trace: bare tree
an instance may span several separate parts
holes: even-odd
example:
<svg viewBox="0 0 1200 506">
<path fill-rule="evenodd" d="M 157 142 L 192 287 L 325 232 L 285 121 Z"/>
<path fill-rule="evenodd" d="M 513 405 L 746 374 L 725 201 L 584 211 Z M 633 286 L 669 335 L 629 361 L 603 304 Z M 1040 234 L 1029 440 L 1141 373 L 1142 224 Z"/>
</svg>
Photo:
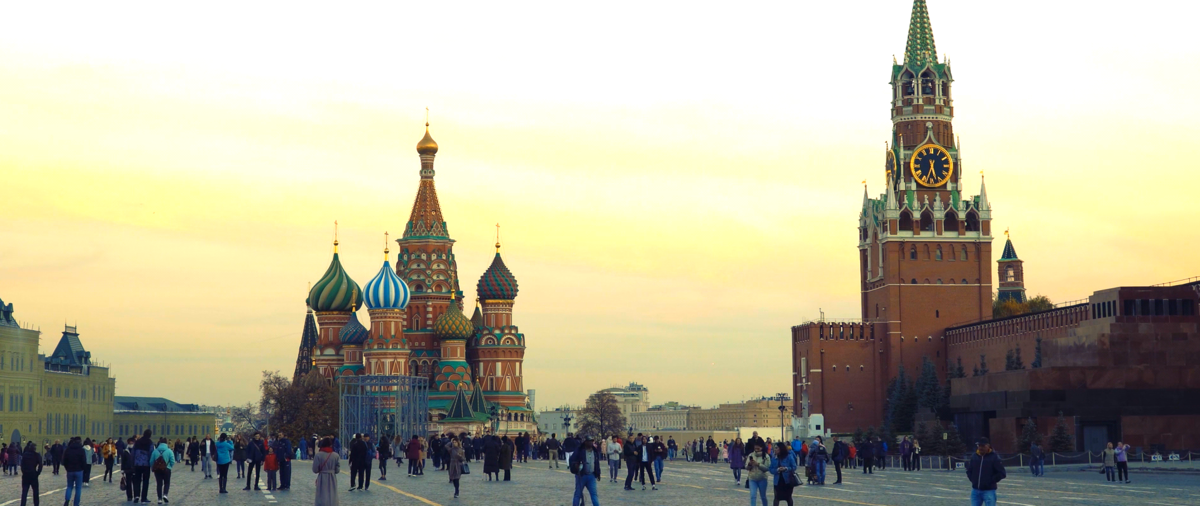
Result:
<svg viewBox="0 0 1200 506">
<path fill-rule="evenodd" d="M 626 424 L 626 419 L 615 396 L 608 392 L 600 391 L 589 396 L 584 408 L 579 413 L 578 417 L 579 435 L 601 438 L 611 435 L 619 435 Z"/>
</svg>

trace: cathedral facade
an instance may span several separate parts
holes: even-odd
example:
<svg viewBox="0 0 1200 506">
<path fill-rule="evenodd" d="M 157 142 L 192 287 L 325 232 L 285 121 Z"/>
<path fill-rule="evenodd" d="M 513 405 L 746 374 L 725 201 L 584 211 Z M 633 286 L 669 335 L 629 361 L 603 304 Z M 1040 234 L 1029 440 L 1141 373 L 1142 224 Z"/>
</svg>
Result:
<svg viewBox="0 0 1200 506">
<path fill-rule="evenodd" d="M 522 367 L 525 349 L 524 336 L 513 322 L 513 309 L 518 290 L 517 280 L 503 262 L 497 240 L 495 258 L 476 284 L 478 300 L 469 319 L 465 314 L 454 252 L 455 241 L 451 238 L 436 195 L 434 161 L 439 147 L 429 133 L 427 122 L 425 135 L 417 144 L 420 166 L 417 194 L 402 237 L 396 240 L 396 256 L 386 247 L 382 264 L 363 290 L 348 274 L 337 256 L 338 240 L 334 241 L 334 256 L 325 274 L 310 288 L 306 319 L 295 371 L 296 379 L 313 371 L 330 381 L 352 375 L 393 375 L 429 378 L 432 430 L 479 431 L 491 420 L 502 419 L 501 431 L 536 432 L 536 423 L 524 392 Z M 365 304 L 369 323 L 364 326 L 358 313 Z"/>
</svg>

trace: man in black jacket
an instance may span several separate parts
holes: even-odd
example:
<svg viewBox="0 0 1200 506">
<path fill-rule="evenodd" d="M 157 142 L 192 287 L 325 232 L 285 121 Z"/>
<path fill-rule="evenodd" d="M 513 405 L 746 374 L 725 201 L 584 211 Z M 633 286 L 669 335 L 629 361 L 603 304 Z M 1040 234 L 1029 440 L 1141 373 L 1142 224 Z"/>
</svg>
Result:
<svg viewBox="0 0 1200 506">
<path fill-rule="evenodd" d="M 37 451 L 37 447 L 35 443 L 29 441 L 22 455 L 21 466 L 22 475 L 21 496 L 21 506 L 25 506 L 29 489 L 32 488 L 33 494 L 33 506 L 39 506 L 39 476 L 43 468 L 43 462 L 42 457 Z"/>
<path fill-rule="evenodd" d="M 999 456 L 993 450 L 987 437 L 981 437 L 976 441 L 977 449 L 967 467 L 966 474 L 972 484 L 971 499 L 972 506 L 994 506 L 997 500 L 996 496 L 997 484 L 1006 477 L 1006 471 Z"/>
<path fill-rule="evenodd" d="M 120 461 L 121 471 L 126 484 L 125 489 L 127 498 L 127 502 L 132 502 L 134 497 L 133 492 L 134 487 L 133 484 L 134 468 L 130 452 L 136 441 L 132 437 L 127 441 L 127 445 L 123 443 L 118 455 Z"/>
<path fill-rule="evenodd" d="M 85 467 L 88 463 L 85 452 L 83 448 L 79 437 L 75 437 L 69 441 L 67 447 L 64 451 L 63 462 L 63 467 L 67 475 L 66 499 L 64 506 L 70 502 L 73 488 L 75 491 L 75 506 L 79 506 L 82 490 L 82 477 Z"/>
<path fill-rule="evenodd" d="M 843 442 L 841 442 L 837 436 L 832 436 L 833 445 L 832 454 L 836 475 L 836 480 L 834 484 L 838 484 L 842 483 L 842 473 L 841 469 L 844 461 L 848 455 L 848 446 Z"/>
<path fill-rule="evenodd" d="M 151 439 L 152 433 L 151 429 L 146 429 L 141 437 L 134 444 L 130 452 L 133 463 L 133 471 L 132 486 L 134 490 L 134 502 L 141 501 L 149 504 L 148 493 L 152 465 L 150 458 L 155 445 Z"/>
<path fill-rule="evenodd" d="M 291 461 L 294 457 L 294 450 L 290 441 L 283 433 L 279 433 L 273 445 L 279 467 L 278 471 L 279 477 L 279 488 L 276 490 L 289 490 L 291 479 Z"/>
<path fill-rule="evenodd" d="M 627 471 L 627 476 L 625 482 L 624 490 L 634 490 L 631 485 L 635 476 L 640 468 L 639 448 L 635 443 L 632 435 L 625 440 L 622 450 L 622 456 L 625 462 Z"/>
<path fill-rule="evenodd" d="M 249 461 L 246 470 L 246 477 L 247 481 L 246 486 L 243 490 L 251 490 L 251 483 L 253 483 L 253 490 L 260 491 L 259 480 L 262 464 L 265 458 L 265 447 L 261 432 L 255 432 L 252 439 L 247 445 L 245 451 L 246 457 Z"/>
<path fill-rule="evenodd" d="M 863 474 L 873 474 L 873 466 L 875 462 L 874 455 L 874 445 L 872 441 L 868 440 L 864 440 L 863 442 L 859 443 L 858 448 L 857 457 L 861 459 L 863 464 Z"/>
<path fill-rule="evenodd" d="M 64 449 L 64 445 L 56 440 L 55 444 L 51 448 L 50 452 L 51 452 L 53 467 L 53 475 L 59 475 Z"/>
<path fill-rule="evenodd" d="M 581 443 L 568 461 L 568 468 L 576 471 L 576 481 L 572 503 L 573 506 L 582 506 L 583 500 L 583 492 L 586 488 L 589 493 L 593 506 L 599 505 L 598 496 L 596 485 L 601 473 L 600 469 L 603 459 L 600 452 L 596 447 L 594 440 L 590 437 Z"/>
</svg>

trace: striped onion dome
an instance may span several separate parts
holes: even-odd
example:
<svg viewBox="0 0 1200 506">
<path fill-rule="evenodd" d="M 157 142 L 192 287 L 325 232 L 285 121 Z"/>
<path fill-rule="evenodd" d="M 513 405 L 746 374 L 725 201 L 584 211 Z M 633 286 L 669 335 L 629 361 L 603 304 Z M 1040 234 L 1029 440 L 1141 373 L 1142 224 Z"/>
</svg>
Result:
<svg viewBox="0 0 1200 506">
<path fill-rule="evenodd" d="M 456 302 L 452 300 L 447 309 L 434 323 L 433 329 L 437 338 L 444 340 L 450 339 L 457 340 L 466 340 L 473 336 L 475 331 L 474 324 L 464 315 Z"/>
<path fill-rule="evenodd" d="M 343 326 L 339 332 L 339 341 L 344 345 L 362 345 L 369 338 L 369 332 L 361 323 L 358 318 L 356 313 L 352 313 L 348 322 Z"/>
<path fill-rule="evenodd" d="M 517 281 L 511 272 L 505 265 L 498 250 L 492 263 L 481 277 L 477 285 L 477 295 L 484 300 L 513 300 L 517 296 L 518 288 Z"/>
<path fill-rule="evenodd" d="M 395 272 L 391 267 L 389 262 L 385 259 L 381 269 L 376 276 L 366 284 L 364 298 L 369 309 L 406 309 L 410 299 L 410 291 L 407 285 Z"/>
<path fill-rule="evenodd" d="M 348 312 L 356 310 L 362 305 L 363 297 L 359 285 L 350 278 L 341 265 L 335 246 L 335 250 L 332 262 L 323 276 L 312 286 L 307 303 L 315 312 Z"/>
</svg>

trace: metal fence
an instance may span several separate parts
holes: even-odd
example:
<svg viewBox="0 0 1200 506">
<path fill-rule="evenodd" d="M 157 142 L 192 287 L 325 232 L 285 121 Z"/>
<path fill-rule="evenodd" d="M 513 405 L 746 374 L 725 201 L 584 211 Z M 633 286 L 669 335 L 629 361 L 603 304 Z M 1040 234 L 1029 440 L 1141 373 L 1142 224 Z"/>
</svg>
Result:
<svg viewBox="0 0 1200 506">
<path fill-rule="evenodd" d="M 1189 462 L 1200 461 L 1200 453 L 1185 450 L 1158 453 L 1138 452 L 1130 451 L 1127 458 L 1129 463 L 1172 462 Z M 1043 465 L 1047 466 L 1062 465 L 1093 465 L 1102 464 L 1103 460 L 1102 453 L 1084 452 L 1074 453 L 1045 453 Z M 964 458 L 953 456 L 948 457 L 923 455 L 918 457 L 918 465 L 920 469 L 956 470 L 959 464 L 965 466 L 969 459 L 969 455 Z M 1002 463 L 1007 467 L 1024 467 L 1030 465 L 1030 454 L 1000 454 Z M 890 454 L 883 457 L 884 463 L 889 467 L 902 468 L 901 456 Z"/>
<path fill-rule="evenodd" d="M 342 377 L 337 380 L 339 392 L 339 436 L 345 449 L 354 434 L 370 434 L 377 440 L 382 436 L 400 436 L 406 439 L 414 435 L 426 436 L 429 425 L 428 405 L 429 379 L 423 377 L 366 375 Z"/>
</svg>

